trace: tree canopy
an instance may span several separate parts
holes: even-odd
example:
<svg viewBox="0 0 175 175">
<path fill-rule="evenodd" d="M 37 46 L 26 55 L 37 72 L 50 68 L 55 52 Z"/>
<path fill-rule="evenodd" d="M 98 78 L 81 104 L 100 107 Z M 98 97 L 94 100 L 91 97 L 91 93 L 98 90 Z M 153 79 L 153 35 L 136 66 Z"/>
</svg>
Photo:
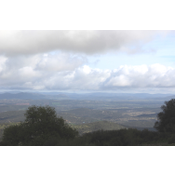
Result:
<svg viewBox="0 0 175 175">
<path fill-rule="evenodd" d="M 158 119 L 159 120 L 155 123 L 154 127 L 160 132 L 171 132 L 175 133 L 175 99 L 173 99 L 169 101 L 165 101 L 165 105 L 161 106 L 162 112 L 158 113 L 157 117 Z"/>
<path fill-rule="evenodd" d="M 20 124 L 7 127 L 4 131 L 3 138 L 3 143 L 7 145 L 56 145 L 59 141 L 60 140 L 73 138 L 78 135 L 78 132 L 74 129 L 71 128 L 62 118 L 58 118 L 55 109 L 49 106 L 41 107 L 43 106 L 31 106 L 26 110 L 25 114 L 24 114 L 26 118 L 25 121 L 20 123 Z"/>
</svg>

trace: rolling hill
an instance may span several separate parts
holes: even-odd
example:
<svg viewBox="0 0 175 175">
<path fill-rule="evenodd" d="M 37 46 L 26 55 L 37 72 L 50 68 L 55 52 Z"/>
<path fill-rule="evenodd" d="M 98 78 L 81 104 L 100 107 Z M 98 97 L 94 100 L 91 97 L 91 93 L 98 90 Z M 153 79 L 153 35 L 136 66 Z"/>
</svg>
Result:
<svg viewBox="0 0 175 175">
<path fill-rule="evenodd" d="M 127 128 L 123 126 L 116 123 L 114 123 L 106 121 L 100 121 L 96 122 L 90 123 L 78 125 L 73 125 L 72 127 L 76 129 L 79 133 L 81 135 L 85 133 L 87 133 L 99 130 L 118 130 Z"/>
</svg>

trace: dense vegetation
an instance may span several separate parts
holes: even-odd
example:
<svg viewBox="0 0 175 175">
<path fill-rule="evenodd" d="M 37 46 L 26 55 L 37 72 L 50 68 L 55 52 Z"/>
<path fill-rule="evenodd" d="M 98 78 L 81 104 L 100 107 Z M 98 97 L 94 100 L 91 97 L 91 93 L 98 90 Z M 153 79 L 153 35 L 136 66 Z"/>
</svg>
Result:
<svg viewBox="0 0 175 175">
<path fill-rule="evenodd" d="M 175 134 L 163 133 L 156 132 L 145 130 L 140 131 L 136 129 L 120 129 L 122 130 L 118 130 L 104 131 L 103 130 L 95 131 L 90 133 L 82 134 L 84 135 L 78 137 L 73 140 L 69 140 L 58 143 L 57 145 L 65 145 L 72 146 L 70 145 L 81 146 L 152 146 L 156 146 L 175 145 Z"/>
<path fill-rule="evenodd" d="M 96 122 L 92 124 L 87 124 L 76 126 L 71 127 L 66 123 L 64 119 L 57 117 L 55 109 L 49 106 L 44 107 L 40 107 L 34 106 L 29 107 L 25 114 L 26 118 L 24 122 L 21 122 L 16 125 L 12 125 L 5 127 L 2 140 L 0 144 L 5 146 L 6 145 L 30 145 L 47 146 L 45 145 L 61 146 L 65 145 L 70 146 L 123 146 L 160 145 L 175 145 L 175 98 L 165 103 L 161 108 L 163 111 L 157 114 L 158 120 L 154 126 L 158 132 L 153 131 L 149 131 L 146 129 L 141 131 L 136 129 L 120 128 L 120 125 L 116 125 L 109 122 L 101 121 L 103 122 Z M 105 130 L 110 128 L 114 130 Z M 101 126 L 103 130 L 99 130 Z M 93 130 L 93 132 L 88 132 L 91 131 Z"/>
<path fill-rule="evenodd" d="M 160 132 L 164 132 L 175 133 L 175 99 L 171 99 L 173 100 L 167 101 L 164 103 L 166 104 L 161 106 L 162 112 L 158 113 L 157 118 L 158 116 L 158 120 L 155 124 L 154 127 Z"/>
<path fill-rule="evenodd" d="M 30 106 L 32 107 L 29 107 L 25 114 L 24 114 L 26 118 L 25 121 L 17 125 L 11 125 L 8 127 L 4 129 L 4 131 L 1 145 L 52 145 L 56 144 L 59 140 L 73 138 L 78 135 L 78 132 L 74 129 L 73 129 L 61 118 L 57 118 L 55 109 L 51 107 L 48 106 L 44 107 Z"/>
</svg>

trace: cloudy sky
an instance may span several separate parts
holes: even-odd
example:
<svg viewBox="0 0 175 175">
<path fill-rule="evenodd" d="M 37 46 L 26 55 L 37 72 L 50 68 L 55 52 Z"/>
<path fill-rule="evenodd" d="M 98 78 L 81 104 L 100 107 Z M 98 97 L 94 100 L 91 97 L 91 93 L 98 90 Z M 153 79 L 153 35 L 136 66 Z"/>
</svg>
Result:
<svg viewBox="0 0 175 175">
<path fill-rule="evenodd" d="M 48 30 L 41 31 L 37 30 L 28 31 L 8 30 L 6 31 L 0 31 L 0 91 L 9 90 L 34 91 L 56 91 L 79 92 L 130 92 L 167 93 L 171 93 L 175 92 L 175 31 L 156 31 L 146 30 L 142 31 L 136 30 L 98 30 L 79 31 L 57 30 L 50 31 Z"/>
</svg>

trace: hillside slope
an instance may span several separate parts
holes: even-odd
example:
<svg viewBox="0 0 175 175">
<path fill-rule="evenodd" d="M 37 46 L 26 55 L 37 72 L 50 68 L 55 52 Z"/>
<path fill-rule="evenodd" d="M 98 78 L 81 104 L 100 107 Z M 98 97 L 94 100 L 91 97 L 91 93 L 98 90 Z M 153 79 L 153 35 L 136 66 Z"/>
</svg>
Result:
<svg viewBox="0 0 175 175">
<path fill-rule="evenodd" d="M 126 128 L 126 127 L 123 126 L 116 123 L 114 123 L 106 121 L 97 121 L 99 122 L 87 123 L 88 124 L 75 125 L 71 126 L 74 128 L 78 131 L 80 135 L 82 134 L 91 132 L 99 130 L 118 130 Z"/>
</svg>

